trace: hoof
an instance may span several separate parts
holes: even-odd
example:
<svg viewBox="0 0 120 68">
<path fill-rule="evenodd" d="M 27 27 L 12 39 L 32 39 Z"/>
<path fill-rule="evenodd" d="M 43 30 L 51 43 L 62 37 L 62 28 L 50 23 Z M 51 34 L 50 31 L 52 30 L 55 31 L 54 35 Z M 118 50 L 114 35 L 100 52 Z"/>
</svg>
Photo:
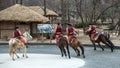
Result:
<svg viewBox="0 0 120 68">
<path fill-rule="evenodd" d="M 82 57 L 85 58 L 85 56 Z"/>
<path fill-rule="evenodd" d="M 113 50 L 110 51 L 113 52 Z"/>
<path fill-rule="evenodd" d="M 11 59 L 14 61 L 15 61 L 15 59 Z"/>
<path fill-rule="evenodd" d="M 79 56 L 80 56 L 80 54 L 76 55 Z"/>
<path fill-rule="evenodd" d="M 28 48 L 28 45 L 26 45 L 26 48 Z"/>
<path fill-rule="evenodd" d="M 96 48 L 93 49 L 96 50 Z"/>
<path fill-rule="evenodd" d="M 61 57 L 63 57 L 62 55 Z"/>
<path fill-rule="evenodd" d="M 28 56 L 25 57 L 28 58 Z"/>
<path fill-rule="evenodd" d="M 20 58 L 18 55 L 17 58 Z"/>
<path fill-rule="evenodd" d="M 71 59 L 71 57 L 68 58 Z"/>
</svg>

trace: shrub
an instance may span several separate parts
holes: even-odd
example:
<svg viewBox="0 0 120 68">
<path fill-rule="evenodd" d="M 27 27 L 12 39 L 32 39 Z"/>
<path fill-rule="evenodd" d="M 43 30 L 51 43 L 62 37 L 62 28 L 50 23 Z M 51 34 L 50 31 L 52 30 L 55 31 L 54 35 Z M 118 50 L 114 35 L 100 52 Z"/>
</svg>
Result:
<svg viewBox="0 0 120 68">
<path fill-rule="evenodd" d="M 83 23 L 77 23 L 76 25 L 75 23 L 75 28 L 82 28 L 83 27 Z"/>
<path fill-rule="evenodd" d="M 109 24 L 108 27 L 109 30 L 113 30 L 115 26 L 114 24 Z"/>
</svg>

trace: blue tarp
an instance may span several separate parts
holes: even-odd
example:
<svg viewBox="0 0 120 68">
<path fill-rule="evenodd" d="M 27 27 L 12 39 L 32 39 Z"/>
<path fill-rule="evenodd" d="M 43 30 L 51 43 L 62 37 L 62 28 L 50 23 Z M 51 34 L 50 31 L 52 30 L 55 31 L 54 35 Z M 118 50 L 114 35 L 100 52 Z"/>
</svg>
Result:
<svg viewBox="0 0 120 68">
<path fill-rule="evenodd" d="M 49 33 L 53 32 L 53 28 L 55 27 L 50 24 L 38 24 L 37 29 L 38 27 L 38 33 Z"/>
</svg>

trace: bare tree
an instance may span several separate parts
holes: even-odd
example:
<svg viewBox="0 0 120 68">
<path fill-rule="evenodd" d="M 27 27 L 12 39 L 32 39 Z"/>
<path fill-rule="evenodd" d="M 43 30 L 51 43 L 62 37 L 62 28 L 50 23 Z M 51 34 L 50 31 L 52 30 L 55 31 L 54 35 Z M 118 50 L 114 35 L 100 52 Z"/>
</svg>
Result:
<svg viewBox="0 0 120 68">
<path fill-rule="evenodd" d="M 113 3 L 109 3 L 108 1 L 108 3 L 104 2 L 104 1 L 106 0 L 102 0 L 102 1 L 101 3 L 101 0 L 90 0 L 91 1 L 85 0 L 75 0 L 76 6 L 76 8 L 77 12 L 81 19 L 81 22 L 84 24 L 83 29 L 85 33 L 85 25 L 89 23 L 95 24 L 93 23 L 97 24 L 96 23 L 107 10 L 113 7 L 118 5 L 120 2 L 119 0 L 113 1 L 109 1 Z M 85 21 L 86 19 L 87 21 L 88 22 Z M 104 5 L 103 2 L 105 3 Z"/>
</svg>

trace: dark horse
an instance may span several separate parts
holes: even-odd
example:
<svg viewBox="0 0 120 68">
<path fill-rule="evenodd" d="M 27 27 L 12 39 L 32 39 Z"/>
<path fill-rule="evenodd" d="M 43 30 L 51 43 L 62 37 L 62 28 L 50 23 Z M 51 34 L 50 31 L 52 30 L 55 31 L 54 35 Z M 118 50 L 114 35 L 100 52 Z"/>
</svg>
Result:
<svg viewBox="0 0 120 68">
<path fill-rule="evenodd" d="M 104 50 L 104 48 L 100 45 L 100 41 L 101 42 L 110 47 L 111 48 L 111 52 L 113 52 L 114 46 L 114 45 L 110 40 L 108 35 L 104 34 L 103 35 L 100 31 L 99 33 L 96 33 L 97 38 L 96 38 L 95 42 L 91 41 L 92 42 L 94 46 L 94 50 L 96 50 L 96 46 L 95 43 L 99 43 L 98 44 L 102 50 L 103 52 Z M 91 39 L 91 33 L 87 31 L 86 30 L 86 34 L 88 34 Z"/>
<path fill-rule="evenodd" d="M 82 52 L 83 58 L 85 58 L 84 52 L 84 48 L 81 43 L 80 39 L 74 36 L 72 36 L 72 39 L 70 41 L 70 45 L 74 50 L 76 52 L 77 56 L 80 56 L 80 51 L 78 47 L 80 47 L 80 48 Z"/>
<path fill-rule="evenodd" d="M 62 58 L 64 54 L 66 56 L 67 56 L 66 51 L 66 49 L 69 57 L 70 58 L 71 58 L 70 55 L 68 42 L 66 37 L 60 36 L 59 36 L 58 40 L 58 44 L 57 42 L 59 48 L 61 52 Z"/>
</svg>

